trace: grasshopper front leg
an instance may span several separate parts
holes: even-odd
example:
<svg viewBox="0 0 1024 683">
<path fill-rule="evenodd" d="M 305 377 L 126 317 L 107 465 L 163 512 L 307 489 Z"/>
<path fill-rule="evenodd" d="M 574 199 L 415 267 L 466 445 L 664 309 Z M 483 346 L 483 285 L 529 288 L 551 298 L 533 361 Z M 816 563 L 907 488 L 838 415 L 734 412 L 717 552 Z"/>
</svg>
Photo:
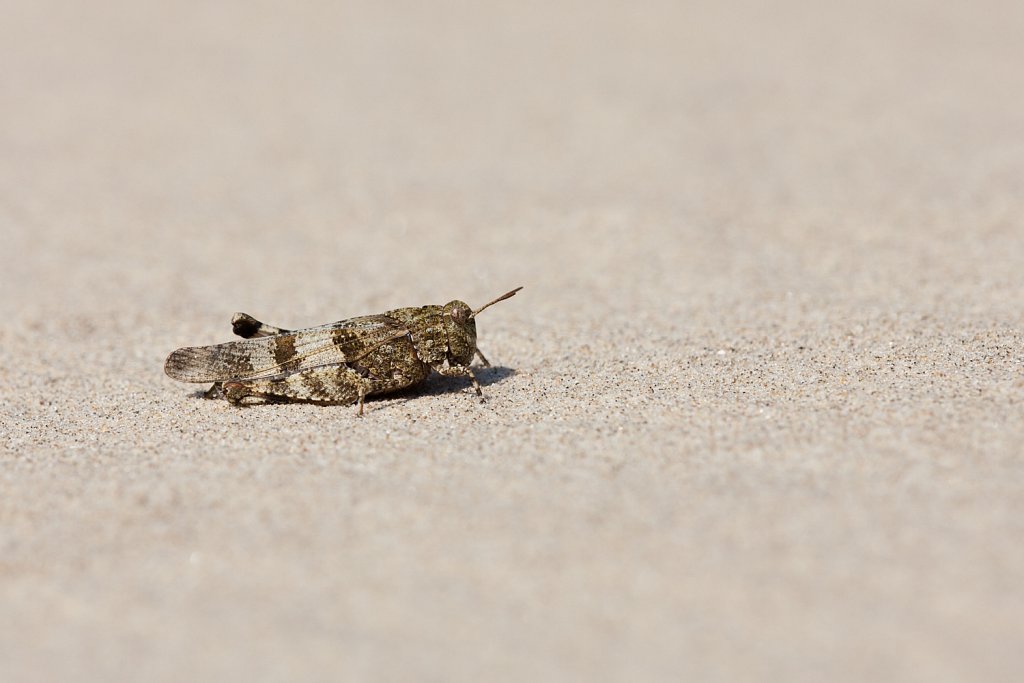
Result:
<svg viewBox="0 0 1024 683">
<path fill-rule="evenodd" d="M 472 370 L 469 366 L 447 366 L 439 364 L 432 368 L 443 376 L 452 377 L 469 377 L 477 395 L 481 398 L 481 402 L 487 401 L 483 394 L 481 387 Z"/>
</svg>

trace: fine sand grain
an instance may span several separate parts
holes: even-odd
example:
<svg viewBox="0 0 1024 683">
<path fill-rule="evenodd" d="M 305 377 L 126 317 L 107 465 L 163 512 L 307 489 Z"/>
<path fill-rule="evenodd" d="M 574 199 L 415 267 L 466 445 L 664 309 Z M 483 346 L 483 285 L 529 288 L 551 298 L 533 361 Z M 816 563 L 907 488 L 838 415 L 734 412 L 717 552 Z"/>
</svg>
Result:
<svg viewBox="0 0 1024 683">
<path fill-rule="evenodd" d="M 356 3 L 146 2 L 9 2 L 0 27 L 0 681 L 370 680 L 1012 681 L 1024 678 L 1024 7 L 1018 1 Z M 489 400 L 481 406 L 463 381 L 434 378 L 423 389 L 369 402 L 363 420 L 351 408 L 284 405 L 236 409 L 162 375 L 162 361 L 174 347 L 228 341 L 235 310 L 287 328 L 457 298 L 476 306 L 519 284 L 526 289 L 480 316 L 480 347 L 496 367 L 479 373 Z"/>
</svg>

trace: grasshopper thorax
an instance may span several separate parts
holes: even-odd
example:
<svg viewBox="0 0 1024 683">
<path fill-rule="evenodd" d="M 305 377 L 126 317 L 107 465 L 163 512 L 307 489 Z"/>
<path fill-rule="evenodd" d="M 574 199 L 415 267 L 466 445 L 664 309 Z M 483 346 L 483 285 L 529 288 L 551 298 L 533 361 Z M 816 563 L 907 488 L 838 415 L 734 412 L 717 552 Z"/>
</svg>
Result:
<svg viewBox="0 0 1024 683">
<path fill-rule="evenodd" d="M 476 349 L 477 332 L 472 309 L 462 301 L 455 300 L 443 306 L 443 322 L 448 349 L 447 358 L 449 365 L 468 366 L 472 360 Z"/>
</svg>

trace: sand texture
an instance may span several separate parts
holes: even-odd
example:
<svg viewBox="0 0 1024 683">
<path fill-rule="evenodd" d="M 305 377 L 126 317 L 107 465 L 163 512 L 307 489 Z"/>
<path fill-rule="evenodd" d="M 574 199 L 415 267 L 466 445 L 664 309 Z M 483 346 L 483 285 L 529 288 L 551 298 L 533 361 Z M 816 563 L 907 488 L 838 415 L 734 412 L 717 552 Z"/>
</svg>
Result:
<svg viewBox="0 0 1024 683">
<path fill-rule="evenodd" d="M 29 2 L 6 3 L 0 34 L 0 681 L 1021 681 L 1024 669 L 1024 2 L 716 2 Z M 230 314 L 241 310 L 280 327 L 303 327 L 392 308 L 462 299 L 476 306 L 520 284 L 526 289 L 480 316 L 480 347 L 495 366 L 479 374 L 489 401 L 481 405 L 463 380 L 434 377 L 422 389 L 368 402 L 363 420 L 349 406 L 280 405 L 237 409 L 163 375 L 163 359 L 176 347 L 230 341 Z"/>
</svg>

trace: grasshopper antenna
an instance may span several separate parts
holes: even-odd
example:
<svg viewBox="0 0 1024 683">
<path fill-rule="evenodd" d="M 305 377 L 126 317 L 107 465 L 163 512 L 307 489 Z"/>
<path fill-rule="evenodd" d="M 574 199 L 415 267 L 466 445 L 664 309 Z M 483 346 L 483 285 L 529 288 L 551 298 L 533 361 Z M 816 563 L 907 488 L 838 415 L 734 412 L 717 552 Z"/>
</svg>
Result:
<svg viewBox="0 0 1024 683">
<path fill-rule="evenodd" d="M 487 308 L 497 303 L 512 297 L 524 287 L 520 286 L 515 289 L 508 292 L 488 303 L 472 312 L 468 318 L 471 319 Z"/>
</svg>

